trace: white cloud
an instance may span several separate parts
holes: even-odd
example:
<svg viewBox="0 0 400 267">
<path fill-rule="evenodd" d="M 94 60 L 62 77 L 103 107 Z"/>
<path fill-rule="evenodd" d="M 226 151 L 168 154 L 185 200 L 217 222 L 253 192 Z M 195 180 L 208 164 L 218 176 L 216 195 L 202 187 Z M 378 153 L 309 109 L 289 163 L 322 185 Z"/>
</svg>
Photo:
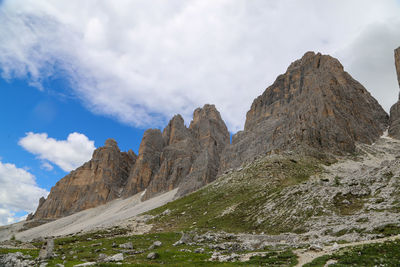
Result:
<svg viewBox="0 0 400 267">
<path fill-rule="evenodd" d="M 20 139 L 18 144 L 28 151 L 38 156 L 42 160 L 44 161 L 42 166 L 50 170 L 52 167 L 48 162 L 55 164 L 65 171 L 68 172 L 78 167 L 90 159 L 94 150 L 95 150 L 94 141 L 89 140 L 84 134 L 77 133 L 75 132 L 68 135 L 67 140 L 57 140 L 53 138 L 49 138 L 46 133 L 36 133 L 28 132 L 26 136 Z"/>
<path fill-rule="evenodd" d="M 35 177 L 24 169 L 18 168 L 13 164 L 5 163 L 0 162 L 0 225 L 13 223 L 20 220 L 16 214 L 18 212 L 34 212 L 38 204 L 39 198 L 43 196 L 45 197 L 50 193 L 46 190 L 39 187 L 38 186 L 35 181 Z"/>
<path fill-rule="evenodd" d="M 208 103 L 215 103 L 232 132 L 240 129 L 253 99 L 272 83 L 278 74 L 284 72 L 289 63 L 298 58 L 306 51 L 314 50 L 339 56 L 346 68 L 355 73 L 362 83 L 366 84 L 387 110 L 393 101 L 386 100 L 398 91 L 393 75 L 379 76 L 382 72 L 369 74 L 370 70 L 365 65 L 354 63 L 348 55 L 356 54 L 365 46 L 373 47 L 367 43 L 357 43 L 360 34 L 374 31 L 374 25 L 398 25 L 400 6 L 397 0 L 356 0 L 352 1 L 338 0 L 309 0 L 251 1 L 245 0 L 139 1 L 83 1 L 5 0 L 0 7 L 0 67 L 4 78 L 30 77 L 32 83 L 41 89 L 41 80 L 60 70 L 70 80 L 73 91 L 91 111 L 114 117 L 125 123 L 136 126 L 162 126 L 174 113 L 181 113 L 187 120 L 195 107 Z M 393 67 L 385 57 L 377 57 L 385 70 Z M 377 86 L 386 79 L 394 79 L 393 83 L 384 88 Z M 394 48 L 391 41 L 385 45 L 389 55 Z M 387 37 L 378 40 L 387 41 Z M 395 41 L 400 43 L 396 35 Z"/>
<path fill-rule="evenodd" d="M 45 161 L 43 161 L 41 165 L 41 169 L 42 168 L 49 171 L 53 170 L 54 168 L 49 162 Z"/>
</svg>

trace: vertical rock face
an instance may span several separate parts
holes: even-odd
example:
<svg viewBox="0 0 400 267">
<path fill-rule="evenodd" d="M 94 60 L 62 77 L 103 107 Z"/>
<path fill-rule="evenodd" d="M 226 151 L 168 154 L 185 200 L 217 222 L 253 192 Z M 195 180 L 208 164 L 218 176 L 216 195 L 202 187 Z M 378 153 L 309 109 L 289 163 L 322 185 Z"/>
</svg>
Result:
<svg viewBox="0 0 400 267">
<path fill-rule="evenodd" d="M 164 146 L 164 141 L 160 130 L 156 129 L 150 129 L 144 132 L 142 141 L 140 145 L 138 157 L 134 166 L 131 170 L 128 180 L 127 184 L 124 189 L 123 194 L 124 197 L 128 197 L 133 195 L 146 189 L 150 182 L 155 172 L 159 169 L 160 163 L 160 158 L 162 150 Z"/>
<path fill-rule="evenodd" d="M 227 147 L 221 161 L 221 170 L 238 166 L 244 162 L 253 160 L 257 156 L 273 150 L 308 148 L 321 150 L 337 153 L 350 152 L 355 149 L 355 142 L 371 143 L 382 134 L 388 123 L 388 116 L 375 99 L 369 94 L 365 88 L 348 74 L 338 60 L 329 56 L 307 52 L 303 57 L 290 65 L 285 74 L 279 76 L 276 80 L 262 95 L 255 99 L 246 117 L 245 129 L 234 136 L 232 140 L 232 145 Z"/>
<path fill-rule="evenodd" d="M 396 67 L 397 75 L 399 86 L 400 88 L 400 47 L 396 49 L 395 50 L 395 65 Z"/>
<path fill-rule="evenodd" d="M 398 101 L 391 107 L 390 112 L 390 120 L 389 135 L 397 139 L 400 139 L 400 94 L 399 96 L 399 101 Z M 396 49 L 394 53 L 395 57 L 395 63 L 399 85 L 400 88 L 400 47 Z"/>
<path fill-rule="evenodd" d="M 164 145 L 160 157 L 160 166 L 158 170 L 154 175 L 149 185 L 143 198 L 147 199 L 157 194 L 179 187 L 178 196 L 195 190 L 215 179 L 218 172 L 220 155 L 227 144 L 229 144 L 229 133 L 226 126 L 214 105 L 205 105 L 204 107 L 195 110 L 193 120 L 188 128 L 184 125 L 184 121 L 180 115 L 175 116 L 164 130 L 162 136 L 164 141 Z"/>
<path fill-rule="evenodd" d="M 33 217 L 34 219 L 53 218 L 59 218 L 86 209 L 98 206 L 121 196 L 121 192 L 128 178 L 130 170 L 136 160 L 136 155 L 132 152 L 120 152 L 116 141 L 112 139 L 108 139 L 103 147 L 98 148 L 94 152 L 91 160 L 80 167 L 63 178 L 52 188 L 50 193 L 46 200 L 41 199 L 37 210 Z"/>
</svg>

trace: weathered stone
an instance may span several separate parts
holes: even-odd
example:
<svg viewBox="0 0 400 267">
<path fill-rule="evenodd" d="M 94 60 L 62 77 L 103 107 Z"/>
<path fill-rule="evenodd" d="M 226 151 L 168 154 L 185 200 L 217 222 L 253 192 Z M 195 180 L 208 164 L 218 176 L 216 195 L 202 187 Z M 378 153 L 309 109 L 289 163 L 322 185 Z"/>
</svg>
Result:
<svg viewBox="0 0 400 267">
<path fill-rule="evenodd" d="M 54 245 L 54 240 L 52 239 L 48 239 L 46 243 L 41 249 L 39 252 L 39 259 L 44 260 L 49 259 L 53 257 Z"/>
<path fill-rule="evenodd" d="M 388 130 L 389 135 L 397 139 L 400 139 L 400 94 L 399 96 L 399 101 L 398 101 L 391 107 L 390 112 L 390 123 L 389 132 Z M 395 57 L 395 63 L 399 85 L 400 88 L 400 47 L 396 49 L 394 53 Z"/>
<path fill-rule="evenodd" d="M 159 254 L 155 252 L 152 252 L 147 255 L 147 259 L 153 260 L 158 258 L 159 256 Z"/>
<path fill-rule="evenodd" d="M 337 59 L 329 56 L 307 52 L 301 59 L 294 62 L 289 66 L 285 74 L 279 76 L 273 84 L 260 96 L 256 98 L 247 114 L 244 130 L 233 136 L 231 145 L 225 149 L 221 162 L 221 172 L 230 168 L 236 168 L 244 162 L 253 161 L 255 157 L 273 151 L 290 149 L 323 151 L 340 154 L 354 151 L 356 141 L 369 144 L 375 141 L 383 132 L 388 124 L 388 116 L 379 104 L 362 85 L 352 78 L 344 69 Z"/>
<path fill-rule="evenodd" d="M 93 266 L 97 264 L 96 262 L 85 262 L 87 263 L 83 263 L 75 265 L 73 266 L 75 267 L 80 267 L 89 266 Z"/>
<path fill-rule="evenodd" d="M 153 242 L 153 244 L 149 247 L 149 251 L 150 250 L 160 247 L 162 244 L 162 242 L 161 241 L 157 241 Z"/>
<path fill-rule="evenodd" d="M 69 174 L 62 179 L 53 186 L 47 200 L 41 199 L 37 211 L 35 212 L 34 219 L 51 218 L 58 218 L 69 215 L 73 213 L 100 205 L 119 197 L 121 192 L 127 181 L 131 167 L 133 166 L 136 160 L 136 156 L 132 153 L 120 152 L 116 141 L 112 139 L 108 139 L 103 147 L 98 148 L 94 152 L 91 160 Z"/>
<path fill-rule="evenodd" d="M 104 262 L 116 262 L 123 261 L 124 259 L 124 257 L 122 253 L 117 253 L 119 254 L 116 254 L 112 256 L 110 256 L 104 259 Z"/>
<path fill-rule="evenodd" d="M 133 249 L 133 245 L 132 242 L 126 242 L 128 243 L 120 244 L 119 246 L 120 248 L 129 249 Z"/>
</svg>

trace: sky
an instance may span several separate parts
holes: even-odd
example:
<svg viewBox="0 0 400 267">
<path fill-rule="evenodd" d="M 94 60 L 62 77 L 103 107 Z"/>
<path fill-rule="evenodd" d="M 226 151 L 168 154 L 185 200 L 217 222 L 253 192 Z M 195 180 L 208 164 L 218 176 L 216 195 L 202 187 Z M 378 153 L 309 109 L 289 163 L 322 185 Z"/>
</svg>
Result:
<svg viewBox="0 0 400 267">
<path fill-rule="evenodd" d="M 150 0 L 81 1 L 75 0 L 2 0 L 0 4 L 0 114 L 0 225 L 17 222 L 36 209 L 39 198 L 47 195 L 53 185 L 64 176 L 90 159 L 94 149 L 102 146 L 107 138 L 114 138 L 123 152 L 132 149 L 137 153 L 144 130 L 148 128 L 163 128 L 172 116 L 179 113 L 189 125 L 194 109 L 208 103 L 216 105 L 232 134 L 243 128 L 245 116 L 254 98 L 261 94 L 290 64 L 309 50 L 332 55 L 340 60 L 346 71 L 365 86 L 387 112 L 398 97 L 399 91 L 394 67 L 393 50 L 400 45 L 400 0 L 269 0 Z"/>
</svg>

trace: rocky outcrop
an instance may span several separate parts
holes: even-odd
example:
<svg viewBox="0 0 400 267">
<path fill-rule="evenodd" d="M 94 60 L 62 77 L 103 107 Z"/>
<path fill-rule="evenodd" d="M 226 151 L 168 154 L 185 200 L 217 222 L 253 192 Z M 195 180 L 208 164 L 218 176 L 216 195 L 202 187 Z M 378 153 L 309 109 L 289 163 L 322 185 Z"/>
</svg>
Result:
<svg viewBox="0 0 400 267">
<path fill-rule="evenodd" d="M 163 131 L 162 135 L 164 146 L 161 152 L 159 160 L 159 168 L 154 174 L 145 192 L 143 199 L 147 199 L 153 196 L 172 189 L 179 187 L 178 195 L 182 195 L 195 190 L 214 180 L 218 172 L 220 155 L 227 144 L 229 144 L 229 133 L 226 126 L 214 105 L 207 105 L 194 111 L 193 119 L 188 129 L 185 125 L 183 119 L 179 114 L 174 117 Z"/>
<path fill-rule="evenodd" d="M 121 152 L 115 140 L 109 138 L 103 147 L 98 148 L 94 152 L 91 160 L 61 179 L 51 190 L 47 199 L 40 199 L 38 208 L 32 219 L 57 218 L 69 215 L 76 212 L 103 204 L 111 200 L 121 197 L 121 193 L 127 181 L 130 171 L 136 160 L 136 156 L 132 151 L 126 152 Z"/>
<path fill-rule="evenodd" d="M 155 173 L 159 169 L 160 163 L 160 157 L 164 146 L 164 142 L 161 131 L 157 129 L 150 129 L 144 132 L 142 141 L 140 145 L 138 157 L 134 166 L 131 170 L 128 180 L 127 184 L 124 189 L 123 194 L 124 197 L 128 197 L 133 195 L 146 189 L 148 186 Z"/>
<path fill-rule="evenodd" d="M 399 96 L 399 101 L 398 101 L 391 107 L 390 112 L 390 120 L 389 135 L 397 139 L 400 139 L 400 94 Z M 399 85 L 400 88 L 400 47 L 394 51 L 395 63 Z"/>
<path fill-rule="evenodd" d="M 279 76 L 273 84 L 260 96 L 256 98 L 247 114 L 244 131 L 238 133 L 232 137 L 232 145 L 227 147 L 221 161 L 221 171 L 230 168 L 239 166 L 242 162 L 251 161 L 256 157 L 274 150 L 296 149 L 301 150 L 307 149 L 337 153 L 350 152 L 354 151 L 356 141 L 369 144 L 375 141 L 383 132 L 388 124 L 388 117 L 386 113 L 378 103 L 363 86 L 349 75 L 337 59 L 329 56 L 307 52 L 301 59 L 294 62 L 290 65 L 285 74 Z"/>
</svg>

